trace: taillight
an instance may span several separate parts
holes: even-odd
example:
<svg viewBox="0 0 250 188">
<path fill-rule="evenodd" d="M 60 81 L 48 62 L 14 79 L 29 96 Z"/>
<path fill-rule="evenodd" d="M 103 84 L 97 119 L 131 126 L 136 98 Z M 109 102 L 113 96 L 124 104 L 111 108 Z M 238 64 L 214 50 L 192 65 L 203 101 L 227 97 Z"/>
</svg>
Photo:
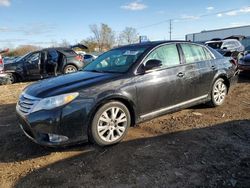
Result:
<svg viewBox="0 0 250 188">
<path fill-rule="evenodd" d="M 78 55 L 74 58 L 79 61 L 83 61 L 83 59 L 81 55 Z"/>
<path fill-rule="evenodd" d="M 2 57 L 0 55 L 0 65 L 4 64 L 3 63 Z"/>
</svg>

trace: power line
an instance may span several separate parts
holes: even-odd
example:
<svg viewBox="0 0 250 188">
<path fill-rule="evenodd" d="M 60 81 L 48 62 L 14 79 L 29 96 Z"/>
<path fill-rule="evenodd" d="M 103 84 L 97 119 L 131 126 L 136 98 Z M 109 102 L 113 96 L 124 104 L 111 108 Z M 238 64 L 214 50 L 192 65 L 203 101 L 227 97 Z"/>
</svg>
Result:
<svg viewBox="0 0 250 188">
<path fill-rule="evenodd" d="M 171 28 L 172 26 L 172 22 L 177 21 L 193 20 L 195 18 L 172 18 L 170 19 L 162 20 L 162 21 L 147 25 L 141 26 L 142 27 L 138 27 L 135 29 L 139 30 L 147 28 L 154 26 L 159 25 L 163 23 L 170 22 L 171 19 Z M 196 16 L 196 18 L 199 18 L 211 16 L 222 14 L 223 14 L 235 11 L 239 11 L 243 9 L 247 9 L 250 8 L 250 6 L 247 6 L 243 8 L 238 8 L 226 10 L 213 13 L 198 15 L 200 16 Z"/>
</svg>

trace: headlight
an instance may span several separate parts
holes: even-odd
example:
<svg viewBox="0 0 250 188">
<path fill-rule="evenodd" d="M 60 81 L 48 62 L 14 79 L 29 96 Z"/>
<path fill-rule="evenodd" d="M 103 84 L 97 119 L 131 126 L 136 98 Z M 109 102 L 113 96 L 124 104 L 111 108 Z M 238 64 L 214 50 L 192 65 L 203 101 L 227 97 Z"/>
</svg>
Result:
<svg viewBox="0 0 250 188">
<path fill-rule="evenodd" d="M 45 98 L 41 100 L 36 104 L 32 110 L 32 112 L 35 112 L 41 110 L 49 110 L 66 104 L 69 103 L 75 99 L 79 94 L 78 92 L 74 92 L 76 93 L 72 93 L 64 94 L 56 96 Z"/>
</svg>

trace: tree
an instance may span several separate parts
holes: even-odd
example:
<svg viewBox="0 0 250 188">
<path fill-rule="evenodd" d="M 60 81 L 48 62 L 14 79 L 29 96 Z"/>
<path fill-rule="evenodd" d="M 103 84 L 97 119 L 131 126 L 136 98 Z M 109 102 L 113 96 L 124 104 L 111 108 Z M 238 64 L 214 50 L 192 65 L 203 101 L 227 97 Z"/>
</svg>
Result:
<svg viewBox="0 0 250 188">
<path fill-rule="evenodd" d="M 9 57 L 14 56 L 21 56 L 26 54 L 27 53 L 41 49 L 39 48 L 41 47 L 30 45 L 20 45 L 22 46 L 18 46 L 17 48 L 11 50 L 4 55 L 7 56 L 11 56 Z"/>
<path fill-rule="evenodd" d="M 98 50 L 98 51 L 102 51 L 111 49 L 113 46 L 115 42 L 115 34 L 113 30 L 106 24 L 103 24 L 103 23 L 98 27 L 95 23 L 94 25 L 90 25 L 90 29 L 94 36 L 92 37 L 91 38 L 92 42 L 95 42 L 97 44 Z"/>
<path fill-rule="evenodd" d="M 139 35 L 136 29 L 131 27 L 127 27 L 120 33 L 119 38 L 119 39 L 118 43 L 121 44 L 130 44 L 138 42 L 139 36 Z"/>
</svg>

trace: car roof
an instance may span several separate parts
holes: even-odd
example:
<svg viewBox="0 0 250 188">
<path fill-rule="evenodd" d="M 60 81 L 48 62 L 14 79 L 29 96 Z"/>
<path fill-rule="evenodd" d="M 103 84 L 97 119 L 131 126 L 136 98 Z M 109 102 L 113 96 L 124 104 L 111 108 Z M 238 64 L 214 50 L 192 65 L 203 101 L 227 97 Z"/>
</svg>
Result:
<svg viewBox="0 0 250 188">
<path fill-rule="evenodd" d="M 217 43 L 222 42 L 230 42 L 231 41 L 236 42 L 234 41 L 240 42 L 236 39 L 222 39 L 220 40 L 215 40 L 207 41 L 206 44 L 209 43 L 214 43 L 219 42 Z"/>
<path fill-rule="evenodd" d="M 196 44 L 201 45 L 203 44 L 188 41 L 182 40 L 171 40 L 169 41 L 154 41 L 139 43 L 132 44 L 116 47 L 118 48 L 113 48 L 116 49 L 120 49 L 134 47 L 154 47 L 162 44 L 175 43 L 183 43 Z"/>
</svg>

